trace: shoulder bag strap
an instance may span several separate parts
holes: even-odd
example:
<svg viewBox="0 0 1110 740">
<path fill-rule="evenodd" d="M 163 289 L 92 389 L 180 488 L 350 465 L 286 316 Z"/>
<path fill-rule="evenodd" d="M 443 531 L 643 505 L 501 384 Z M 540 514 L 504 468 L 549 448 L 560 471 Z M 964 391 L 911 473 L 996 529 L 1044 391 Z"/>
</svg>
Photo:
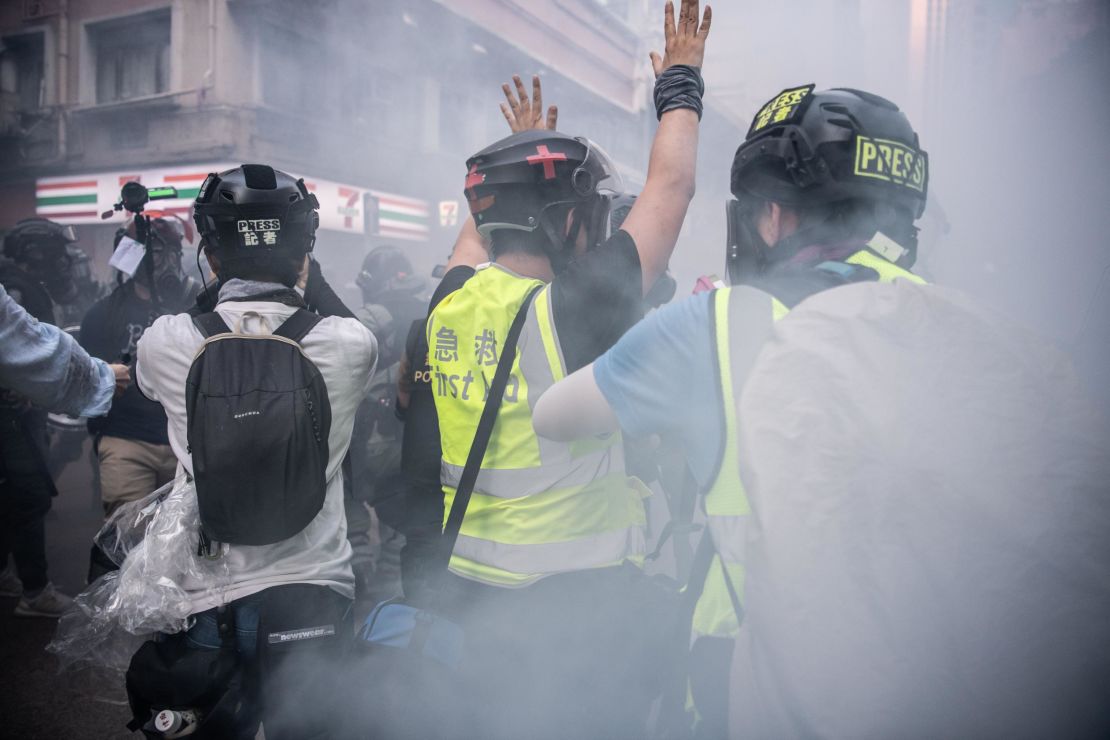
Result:
<svg viewBox="0 0 1110 740">
<path fill-rule="evenodd" d="M 490 391 L 478 425 L 444 530 L 442 543 L 447 561 L 452 552 L 487 448 L 516 354 L 516 345 L 530 306 L 536 294 L 544 286 L 536 286 L 526 296 L 515 318 L 504 343 Z"/>
<path fill-rule="evenodd" d="M 683 612 L 684 624 L 691 625 L 696 605 L 703 591 L 713 559 L 718 556 L 708 526 L 703 532 L 694 556 L 686 586 L 683 592 Z M 734 583 L 723 561 L 721 561 L 722 575 L 732 608 L 739 624 L 744 624 L 744 610 Z"/>
</svg>

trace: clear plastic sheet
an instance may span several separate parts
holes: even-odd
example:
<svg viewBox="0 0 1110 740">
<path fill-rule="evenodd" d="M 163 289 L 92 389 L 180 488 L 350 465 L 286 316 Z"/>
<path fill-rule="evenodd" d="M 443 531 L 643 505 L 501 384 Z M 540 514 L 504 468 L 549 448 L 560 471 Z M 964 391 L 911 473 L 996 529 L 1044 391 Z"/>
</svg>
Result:
<svg viewBox="0 0 1110 740">
<path fill-rule="evenodd" d="M 197 584 L 204 584 L 204 592 L 220 592 L 231 580 L 224 560 L 198 556 L 199 518 L 194 485 L 182 476 L 140 500 L 120 506 L 97 534 L 96 542 L 121 569 L 103 575 L 76 597 L 70 610 L 60 619 L 54 639 L 46 649 L 57 655 L 63 666 L 90 665 L 125 672 L 132 653 L 153 633 L 177 633 L 190 627 Z"/>
</svg>

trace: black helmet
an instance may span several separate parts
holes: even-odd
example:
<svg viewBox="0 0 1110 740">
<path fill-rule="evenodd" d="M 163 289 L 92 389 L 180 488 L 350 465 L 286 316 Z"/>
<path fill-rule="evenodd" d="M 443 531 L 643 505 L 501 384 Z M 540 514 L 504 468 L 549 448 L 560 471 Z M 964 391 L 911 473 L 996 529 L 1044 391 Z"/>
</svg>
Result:
<svg viewBox="0 0 1110 740">
<path fill-rule="evenodd" d="M 183 249 L 186 239 L 186 226 L 184 221 L 176 216 L 158 216 L 150 218 L 150 226 L 151 238 L 168 247 L 179 250 Z"/>
<path fill-rule="evenodd" d="M 388 245 L 383 245 L 369 252 L 364 259 L 356 283 L 362 292 L 365 302 L 372 302 L 385 291 L 394 288 L 404 288 L 413 283 L 414 271 L 411 262 L 398 248 Z M 422 280 L 418 282 L 422 285 Z"/>
<path fill-rule="evenodd" d="M 77 241 L 73 226 L 59 224 L 43 218 L 30 218 L 18 221 L 5 236 L 3 244 L 4 255 L 19 265 L 32 279 L 41 283 L 55 302 L 64 304 L 72 302 L 76 297 L 77 289 L 72 268 L 73 259 L 69 246 Z"/>
<path fill-rule="evenodd" d="M 906 115 L 892 102 L 874 94 L 846 88 L 815 92 L 813 84 L 784 90 L 760 109 L 734 158 L 731 170 L 731 191 L 738 200 L 729 203 L 730 232 L 742 230 L 743 202 L 756 198 L 798 207 L 818 206 L 849 202 L 881 204 L 912 228 L 912 221 L 921 216 L 925 209 L 928 181 L 928 159 Z M 738 233 L 729 234 L 729 271 L 735 266 Z M 906 262 L 912 265 L 913 243 L 905 248 Z M 901 235 L 904 241 L 915 241 L 912 237 Z"/>
<path fill-rule="evenodd" d="M 901 205 L 917 219 L 925 210 L 928 176 L 928 160 L 908 119 L 895 104 L 879 96 L 857 90 L 842 88 L 813 93 L 813 85 L 785 90 L 761 108 L 734 157 L 731 173 L 731 191 L 738 197 L 747 194 L 790 205 L 804 205 L 851 200 L 887 200 Z"/>
<path fill-rule="evenodd" d="M 297 179 L 267 165 L 245 164 L 218 174 L 210 173 L 200 189 L 194 205 L 194 222 L 205 243 L 225 262 L 247 258 L 256 262 L 294 256 L 312 251 L 318 222 L 318 202 L 315 196 L 307 191 L 303 179 Z"/>
<path fill-rule="evenodd" d="M 32 252 L 42 250 L 48 250 L 60 253 L 66 253 L 66 245 L 77 241 L 76 234 L 72 226 L 59 224 L 43 218 L 29 218 L 18 221 L 4 237 L 3 246 L 4 255 L 18 262 L 26 262 L 33 259 Z"/>
<path fill-rule="evenodd" d="M 531 130 L 510 135 L 469 158 L 464 192 L 479 232 L 485 236 L 502 229 L 533 232 L 539 227 L 547 237 L 545 249 L 554 262 L 561 263 L 568 258 L 580 229 L 586 227 L 588 247 L 594 247 L 606 238 L 610 199 L 623 191 L 622 184 L 615 166 L 602 149 L 587 139 L 545 130 Z M 576 209 L 570 235 L 566 235 L 565 218 L 571 207 Z"/>
</svg>

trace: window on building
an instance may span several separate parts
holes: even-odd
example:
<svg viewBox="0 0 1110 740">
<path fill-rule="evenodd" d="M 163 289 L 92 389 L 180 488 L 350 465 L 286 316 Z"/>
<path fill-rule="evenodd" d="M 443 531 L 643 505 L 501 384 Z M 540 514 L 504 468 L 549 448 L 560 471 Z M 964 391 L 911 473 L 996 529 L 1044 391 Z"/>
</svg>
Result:
<svg viewBox="0 0 1110 740">
<path fill-rule="evenodd" d="M 366 127 L 369 134 L 377 139 L 406 141 L 415 146 L 420 136 L 420 125 L 422 110 L 419 96 L 420 84 L 416 78 L 406 78 L 387 68 L 369 66 L 360 68 L 353 72 L 349 83 L 340 91 L 338 107 L 342 114 L 360 126 Z"/>
<path fill-rule="evenodd" d="M 321 107 L 320 93 L 323 86 L 320 69 L 316 66 L 323 51 L 321 47 L 311 48 L 311 41 L 287 29 L 267 24 L 264 32 L 258 33 L 260 89 L 263 102 L 277 109 L 292 112 L 305 108 L 309 103 L 318 111 Z"/>
<path fill-rule="evenodd" d="M 37 110 L 45 103 L 44 44 L 44 35 L 40 32 L 2 37 L 0 41 L 0 108 L 6 113 Z"/>
<path fill-rule="evenodd" d="M 438 128 L 438 144 L 437 149 L 444 152 L 454 152 L 461 153 L 467 151 L 471 139 L 468 107 L 471 103 L 472 98 L 463 92 L 449 88 L 443 88 L 440 98 Z"/>
<path fill-rule="evenodd" d="M 165 9 L 90 25 L 88 29 L 96 66 L 96 99 L 98 103 L 116 102 L 166 92 L 169 88 L 170 42 L 170 10 Z"/>
</svg>

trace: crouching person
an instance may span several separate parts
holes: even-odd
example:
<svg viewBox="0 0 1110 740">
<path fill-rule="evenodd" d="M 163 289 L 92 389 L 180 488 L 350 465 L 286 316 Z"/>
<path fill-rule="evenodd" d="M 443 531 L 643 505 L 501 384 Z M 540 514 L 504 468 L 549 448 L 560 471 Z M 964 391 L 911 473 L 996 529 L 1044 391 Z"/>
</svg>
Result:
<svg viewBox="0 0 1110 740">
<path fill-rule="evenodd" d="M 356 318 L 320 317 L 308 311 L 293 285 L 314 243 L 318 203 L 301 181 L 265 165 L 246 165 L 207 177 L 195 204 L 195 219 L 209 261 L 221 284 L 214 312 L 160 317 L 144 334 L 137 347 L 136 379 L 143 393 L 166 408 L 170 445 L 196 490 L 201 530 L 181 542 L 216 563 L 214 582 L 187 575 L 181 584 L 191 597 L 195 623 L 188 631 L 146 644 L 133 659 L 127 684 L 137 725 L 145 722 L 149 733 L 160 709 L 197 710 L 200 734 L 211 737 L 254 737 L 260 720 L 267 738 L 326 738 L 333 691 L 329 681 L 350 640 L 354 587 L 344 515 L 341 463 L 349 447 L 355 411 L 367 391 L 378 353 L 375 340 Z M 157 729 L 165 729 L 183 718 L 163 717 Z M 206 706 L 188 707 L 190 695 Z"/>
</svg>

